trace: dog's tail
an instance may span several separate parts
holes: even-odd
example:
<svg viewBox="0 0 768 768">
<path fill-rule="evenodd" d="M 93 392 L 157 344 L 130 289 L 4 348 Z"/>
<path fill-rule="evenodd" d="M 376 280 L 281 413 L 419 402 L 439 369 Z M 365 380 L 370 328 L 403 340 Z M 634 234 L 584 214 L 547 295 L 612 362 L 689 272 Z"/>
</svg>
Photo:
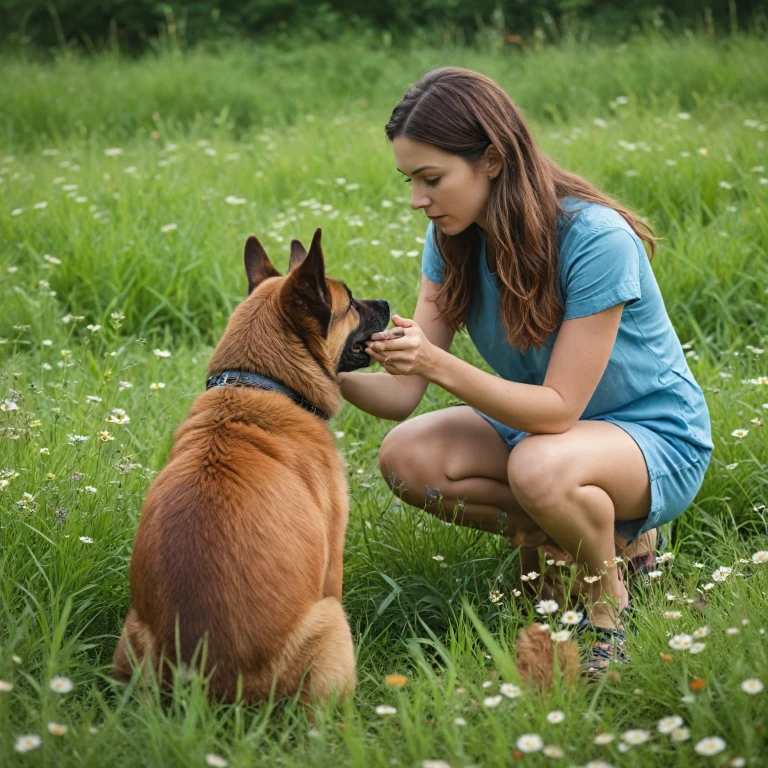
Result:
<svg viewBox="0 0 768 768">
<path fill-rule="evenodd" d="M 540 624 L 533 624 L 519 633 L 516 645 L 517 658 L 516 665 L 521 678 L 525 681 L 534 684 L 540 688 L 551 688 L 557 670 L 563 679 L 571 681 L 578 677 L 580 668 L 578 645 L 571 640 L 560 642 L 553 642 L 546 627 L 542 628 Z"/>
</svg>

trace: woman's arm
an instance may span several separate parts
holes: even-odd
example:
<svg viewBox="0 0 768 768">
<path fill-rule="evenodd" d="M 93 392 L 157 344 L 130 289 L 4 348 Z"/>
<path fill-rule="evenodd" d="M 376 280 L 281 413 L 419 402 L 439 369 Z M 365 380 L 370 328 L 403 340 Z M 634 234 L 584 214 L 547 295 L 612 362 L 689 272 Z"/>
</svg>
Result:
<svg viewBox="0 0 768 768">
<path fill-rule="evenodd" d="M 567 431 L 582 415 L 605 370 L 619 329 L 623 303 L 595 314 L 563 322 L 554 346 L 543 385 L 531 385 L 512 382 L 480 370 L 443 350 L 424 343 L 417 324 L 406 329 L 406 336 L 402 339 L 373 343 L 373 355 L 380 363 L 389 357 L 388 370 L 410 378 L 415 374 L 426 378 L 487 415 L 508 426 L 535 434 L 559 433 Z"/>
<path fill-rule="evenodd" d="M 398 376 L 385 372 L 373 373 L 352 372 L 338 374 L 342 396 L 348 401 L 360 409 L 378 417 L 399 421 L 406 419 L 419 404 L 429 383 L 427 379 L 420 376 Z M 454 334 L 440 316 L 435 303 L 435 297 L 439 286 L 433 282 L 423 276 L 414 316 L 414 320 L 420 325 L 426 339 L 437 349 L 447 352 L 450 348 Z"/>
</svg>

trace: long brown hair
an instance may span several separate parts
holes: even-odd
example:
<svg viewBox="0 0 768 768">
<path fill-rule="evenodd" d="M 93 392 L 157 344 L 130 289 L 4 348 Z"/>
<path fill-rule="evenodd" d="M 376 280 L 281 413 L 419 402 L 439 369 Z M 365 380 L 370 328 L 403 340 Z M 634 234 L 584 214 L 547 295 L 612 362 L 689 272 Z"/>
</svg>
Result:
<svg viewBox="0 0 768 768">
<path fill-rule="evenodd" d="M 492 184 L 486 219 L 487 246 L 495 256 L 497 273 L 502 284 L 500 300 L 501 317 L 508 341 L 522 350 L 543 345 L 547 336 L 561 324 L 563 309 L 556 290 L 558 269 L 557 218 L 566 212 L 561 203 L 566 196 L 601 204 L 617 211 L 650 249 L 650 258 L 656 253 L 652 228 L 629 210 L 579 176 L 563 170 L 537 147 L 519 108 L 495 81 L 475 71 L 445 66 L 427 73 L 409 89 L 394 109 L 385 130 L 389 142 L 400 136 L 425 143 L 478 165 L 490 144 L 497 149 L 503 166 Z M 438 309 L 454 332 L 465 326 L 476 287 L 476 266 L 480 253 L 480 231 L 474 224 L 455 236 L 448 236 L 435 227 L 436 244 L 444 262 L 443 280 L 436 298 Z"/>
</svg>

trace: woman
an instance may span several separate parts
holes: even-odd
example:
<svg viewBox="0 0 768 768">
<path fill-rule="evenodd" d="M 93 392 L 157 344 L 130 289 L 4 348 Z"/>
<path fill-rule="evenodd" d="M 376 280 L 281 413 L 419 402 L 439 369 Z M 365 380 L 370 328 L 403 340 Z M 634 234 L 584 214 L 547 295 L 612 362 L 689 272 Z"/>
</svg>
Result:
<svg viewBox="0 0 768 768">
<path fill-rule="evenodd" d="M 514 543 L 534 545 L 549 537 L 584 569 L 588 622 L 598 635 L 587 662 L 589 672 L 604 668 L 611 659 L 626 661 L 622 620 L 630 600 L 615 563 L 614 534 L 627 543 L 680 515 L 696 496 L 712 451 L 708 410 L 671 325 L 645 250 L 656 250 L 652 232 L 642 220 L 583 179 L 558 167 L 538 149 L 518 108 L 495 82 L 477 73 L 459 68 L 442 68 L 425 74 L 395 108 L 386 129 L 399 170 L 412 186 L 410 206 L 430 218 L 424 250 L 421 287 L 413 320 L 393 316 L 394 329 L 372 337 L 367 349 L 387 372 L 342 374 L 341 389 L 346 400 L 376 416 L 402 421 L 413 412 L 431 381 L 468 405 L 425 414 L 394 427 L 381 444 L 380 462 L 385 478 L 404 501 L 461 523 L 504 534 Z M 496 377 L 449 354 L 454 333 L 464 327 Z"/>
</svg>

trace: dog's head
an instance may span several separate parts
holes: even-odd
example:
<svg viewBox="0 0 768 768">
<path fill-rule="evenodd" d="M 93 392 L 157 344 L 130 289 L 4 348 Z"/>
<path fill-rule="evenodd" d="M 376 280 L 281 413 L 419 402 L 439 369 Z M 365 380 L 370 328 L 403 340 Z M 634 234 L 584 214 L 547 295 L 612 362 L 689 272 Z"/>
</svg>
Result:
<svg viewBox="0 0 768 768">
<path fill-rule="evenodd" d="M 276 378 L 300 391 L 305 382 L 313 392 L 320 385 L 317 377 L 337 383 L 337 373 L 353 371 L 370 365 L 371 359 L 365 350 L 365 340 L 386 328 L 389 320 L 389 307 L 386 301 L 378 299 L 364 300 L 355 298 L 347 285 L 326 275 L 321 243 L 321 229 L 316 229 L 308 252 L 299 240 L 292 240 L 288 272 L 283 277 L 273 265 L 259 240 L 252 234 L 245 244 L 244 262 L 248 285 L 248 296 L 235 311 L 209 365 L 209 375 L 228 369 L 249 370 Z"/>
<path fill-rule="evenodd" d="M 289 326 L 305 340 L 312 351 L 319 352 L 319 347 L 323 347 L 323 358 L 332 362 L 335 373 L 352 371 L 370 365 L 371 359 L 365 350 L 365 342 L 372 334 L 385 330 L 389 320 L 389 307 L 386 301 L 378 299 L 364 300 L 355 298 L 347 285 L 326 275 L 321 244 L 321 229 L 317 228 L 308 251 L 298 239 L 291 242 L 289 269 L 280 286 L 280 306 Z M 280 276 L 257 238 L 250 235 L 245 246 L 245 268 L 250 296 L 267 278 Z"/>
</svg>

